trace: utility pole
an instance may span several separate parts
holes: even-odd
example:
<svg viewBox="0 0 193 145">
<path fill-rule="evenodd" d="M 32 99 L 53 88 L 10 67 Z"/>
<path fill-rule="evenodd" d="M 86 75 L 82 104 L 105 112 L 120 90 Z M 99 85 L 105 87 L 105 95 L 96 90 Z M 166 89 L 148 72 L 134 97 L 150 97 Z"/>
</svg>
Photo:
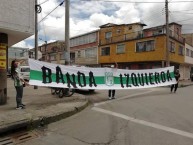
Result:
<svg viewBox="0 0 193 145">
<path fill-rule="evenodd" d="M 66 65 L 70 65 L 70 45 L 68 44 L 70 44 L 69 40 L 70 42 L 69 37 L 70 32 L 69 27 L 69 1 L 71 0 L 65 0 L 65 40 L 66 52 L 66 56 L 65 54 L 66 58 L 65 61 Z"/>
<path fill-rule="evenodd" d="M 0 31 L 0 54 L 1 52 L 0 59 L 0 105 L 5 105 L 7 102 L 7 72 L 6 74 L 7 70 L 7 64 L 8 66 L 7 62 L 8 56 L 7 58 L 8 54 L 8 34 L 4 33 L 1 33 Z"/>
<path fill-rule="evenodd" d="M 168 8 L 168 0 L 166 0 L 165 3 L 166 17 L 166 67 L 170 66 L 170 62 L 169 53 L 170 55 L 169 46 L 169 23 L 168 25 L 169 21 Z"/>
<path fill-rule="evenodd" d="M 35 0 L 35 60 L 38 60 L 38 13 L 41 13 L 41 7 L 42 6 L 38 5 L 37 0 Z M 36 86 L 34 86 L 34 89 L 38 89 L 38 87 Z"/>
</svg>

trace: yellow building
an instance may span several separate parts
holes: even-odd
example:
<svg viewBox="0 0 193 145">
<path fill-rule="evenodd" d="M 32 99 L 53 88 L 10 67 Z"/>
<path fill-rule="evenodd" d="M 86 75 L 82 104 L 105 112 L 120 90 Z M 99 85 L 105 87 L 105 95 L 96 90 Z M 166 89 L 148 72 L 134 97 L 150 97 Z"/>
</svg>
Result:
<svg viewBox="0 0 193 145">
<path fill-rule="evenodd" d="M 99 63 L 103 66 L 108 66 L 115 63 L 118 63 L 119 68 L 138 69 L 158 68 L 166 65 L 166 30 L 165 25 L 146 29 L 142 27 L 147 25 L 141 23 L 125 24 L 118 25 L 110 23 L 100 26 L 99 37 L 99 48 L 98 55 Z M 169 51 L 169 56 L 170 66 L 174 65 L 177 68 L 179 68 L 179 65 L 184 62 L 184 47 L 185 43 L 184 38 L 181 37 L 181 25 L 174 23 L 170 23 L 170 28 Z"/>
</svg>

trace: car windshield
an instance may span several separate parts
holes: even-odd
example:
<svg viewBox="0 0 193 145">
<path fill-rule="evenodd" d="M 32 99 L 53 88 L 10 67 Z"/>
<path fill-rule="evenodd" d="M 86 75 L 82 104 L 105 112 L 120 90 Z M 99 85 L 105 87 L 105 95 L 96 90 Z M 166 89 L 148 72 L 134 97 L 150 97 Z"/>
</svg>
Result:
<svg viewBox="0 0 193 145">
<path fill-rule="evenodd" d="M 21 72 L 30 72 L 30 68 L 21 68 Z"/>
</svg>

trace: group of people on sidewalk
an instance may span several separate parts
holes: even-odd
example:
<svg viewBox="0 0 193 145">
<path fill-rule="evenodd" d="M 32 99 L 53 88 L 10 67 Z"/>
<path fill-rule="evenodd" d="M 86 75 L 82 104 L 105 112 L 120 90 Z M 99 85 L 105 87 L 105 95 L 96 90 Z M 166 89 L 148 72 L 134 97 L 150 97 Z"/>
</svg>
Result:
<svg viewBox="0 0 193 145">
<path fill-rule="evenodd" d="M 178 70 L 177 68 L 174 72 L 174 76 L 176 80 L 176 84 L 172 84 L 170 88 L 171 92 L 172 94 L 172 92 L 176 93 L 176 91 L 177 91 L 180 78 L 179 68 Z M 115 90 L 109 90 L 108 92 L 108 96 L 109 100 L 114 99 L 115 99 Z M 118 67 L 117 63 L 115 68 L 119 68 Z M 114 68 L 114 65 L 112 65 L 111 68 Z"/>
<path fill-rule="evenodd" d="M 16 105 L 17 103 L 16 109 L 25 109 L 25 105 L 22 103 L 23 91 L 23 87 L 27 85 L 27 86 L 29 85 L 28 82 L 25 81 L 21 76 L 20 68 L 20 64 L 22 61 L 17 60 L 13 60 L 11 64 L 11 74 L 13 81 L 14 79 L 14 84 L 16 91 Z M 180 75 L 179 71 L 177 68 L 174 72 L 174 75 L 177 83 L 172 85 L 171 86 L 171 94 L 174 90 L 174 94 L 177 91 L 178 87 L 178 86 Z M 108 98 L 109 100 L 114 99 L 115 99 L 115 89 L 111 89 L 109 90 L 108 91 Z M 117 69 L 118 67 L 117 63 L 114 64 L 116 65 L 111 65 L 112 70 L 113 69 Z"/>
</svg>

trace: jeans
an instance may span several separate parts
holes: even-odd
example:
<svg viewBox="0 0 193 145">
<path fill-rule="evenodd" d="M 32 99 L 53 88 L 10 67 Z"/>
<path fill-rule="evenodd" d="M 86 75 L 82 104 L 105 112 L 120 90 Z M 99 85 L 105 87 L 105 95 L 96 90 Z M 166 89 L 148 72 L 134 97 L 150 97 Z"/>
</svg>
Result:
<svg viewBox="0 0 193 145">
<path fill-rule="evenodd" d="M 20 107 L 22 104 L 23 90 L 23 86 L 15 86 L 16 90 L 16 99 L 17 107 Z"/>
<path fill-rule="evenodd" d="M 173 90 L 173 88 L 175 88 L 174 91 L 175 93 L 178 87 L 178 83 L 176 84 L 171 85 L 171 93 Z"/>
<path fill-rule="evenodd" d="M 109 99 L 110 97 L 114 98 L 115 94 L 115 90 L 109 90 L 108 93 Z M 112 97 L 111 95 L 112 93 Z"/>
</svg>

